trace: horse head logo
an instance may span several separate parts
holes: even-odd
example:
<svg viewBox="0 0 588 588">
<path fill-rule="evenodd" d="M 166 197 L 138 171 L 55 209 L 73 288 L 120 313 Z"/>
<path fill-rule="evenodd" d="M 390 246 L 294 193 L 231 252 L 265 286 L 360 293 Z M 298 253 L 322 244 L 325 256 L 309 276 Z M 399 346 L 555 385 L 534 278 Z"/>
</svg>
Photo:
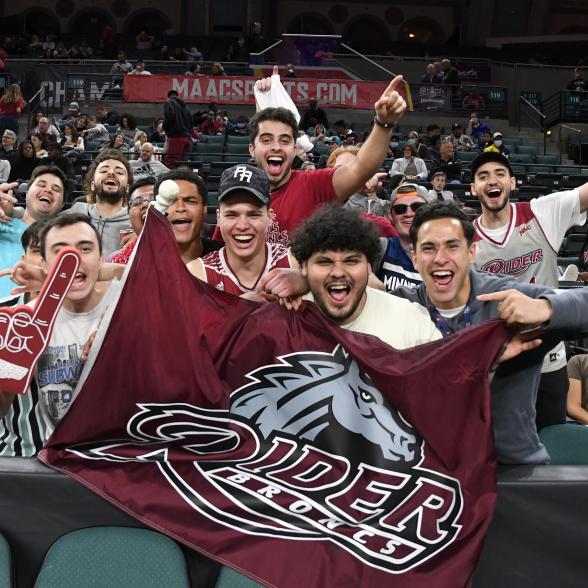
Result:
<svg viewBox="0 0 588 588">
<path fill-rule="evenodd" d="M 332 354 L 315 352 L 295 353 L 279 357 L 281 363 L 258 368 L 247 375 L 252 381 L 231 394 L 231 413 L 244 417 L 257 427 L 263 437 L 268 438 L 275 433 L 286 433 L 312 441 L 334 421 L 349 431 L 359 435 L 380 448 L 385 459 L 413 463 L 421 458 L 422 440 L 397 411 L 390 406 L 368 376 L 360 370 L 358 364 L 338 345 Z"/>
</svg>

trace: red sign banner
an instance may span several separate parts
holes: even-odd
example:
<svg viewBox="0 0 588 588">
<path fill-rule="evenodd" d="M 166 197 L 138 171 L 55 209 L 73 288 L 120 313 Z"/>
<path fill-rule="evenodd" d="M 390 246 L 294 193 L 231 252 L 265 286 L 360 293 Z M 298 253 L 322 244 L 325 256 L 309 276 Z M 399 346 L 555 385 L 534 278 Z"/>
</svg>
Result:
<svg viewBox="0 0 588 588">
<path fill-rule="evenodd" d="M 153 102 L 162 103 L 167 100 L 167 93 L 172 89 L 177 91 L 180 98 L 187 103 L 206 104 L 213 102 L 218 104 L 255 105 L 254 86 L 257 78 L 228 76 L 216 77 L 191 77 L 168 75 L 158 75 L 144 76 L 126 75 L 124 82 L 124 102 Z M 372 110 L 374 105 L 389 84 L 381 82 L 369 82 L 350 80 L 337 80 L 297 79 L 282 78 L 281 82 L 296 105 L 306 105 L 311 97 L 317 97 L 321 107 Z M 406 90 L 403 86 L 400 90 L 406 100 Z"/>
<path fill-rule="evenodd" d="M 277 303 L 259 305 L 227 294 L 191 277 L 180 257 L 171 230 L 164 217 L 151 210 L 129 267 L 118 303 L 103 320 L 74 402 L 39 458 L 63 471 L 149 525 L 265 584 L 284 588 L 330 586 L 449 588 L 469 585 L 494 508 L 496 489 L 488 372 L 506 337 L 506 327 L 496 321 L 473 327 L 436 342 L 400 352 L 373 337 L 343 330 L 324 317 L 315 305 L 306 301 L 298 312 L 287 311 Z"/>
</svg>

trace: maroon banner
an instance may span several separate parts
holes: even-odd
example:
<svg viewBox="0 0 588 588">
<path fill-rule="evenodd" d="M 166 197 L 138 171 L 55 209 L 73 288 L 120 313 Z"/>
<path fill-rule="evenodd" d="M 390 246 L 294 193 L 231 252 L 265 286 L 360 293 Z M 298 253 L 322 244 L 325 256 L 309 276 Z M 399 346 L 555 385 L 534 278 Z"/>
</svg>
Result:
<svg viewBox="0 0 588 588">
<path fill-rule="evenodd" d="M 254 88 L 256 78 L 227 76 L 217 77 L 199 77 L 191 78 L 182 76 L 166 75 L 138 76 L 128 74 L 124 81 L 124 102 L 166 102 L 168 90 L 174 89 L 178 91 L 179 97 L 188 103 L 205 104 L 212 102 L 223 104 L 255 105 Z M 317 97 L 322 107 L 361 109 L 373 109 L 375 103 L 387 87 L 388 83 L 339 80 L 296 79 L 282 78 L 283 85 L 296 104 L 306 105 L 311 97 Z M 401 93 L 405 91 L 402 87 Z"/>
<path fill-rule="evenodd" d="M 397 586 L 450 588 L 469 584 L 496 501 L 495 466 L 487 371 L 506 339 L 503 324 L 495 322 L 468 329 L 440 342 L 398 352 L 374 337 L 344 331 L 325 319 L 315 305 L 306 302 L 298 312 L 289 312 L 277 304 L 256 305 L 216 290 L 190 276 L 179 256 L 169 227 L 163 217 L 151 211 L 130 265 L 120 300 L 96 337 L 93 364 L 85 367 L 85 380 L 70 409 L 40 457 L 152 527 L 268 585 L 290 588 L 302 586 Z"/>
</svg>

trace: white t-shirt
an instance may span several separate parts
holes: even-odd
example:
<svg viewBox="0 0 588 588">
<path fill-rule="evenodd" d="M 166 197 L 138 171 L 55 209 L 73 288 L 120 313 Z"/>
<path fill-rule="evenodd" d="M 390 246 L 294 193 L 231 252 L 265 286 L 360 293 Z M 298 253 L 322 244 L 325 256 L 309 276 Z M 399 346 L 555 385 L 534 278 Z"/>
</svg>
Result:
<svg viewBox="0 0 588 588">
<path fill-rule="evenodd" d="M 91 333 L 96 330 L 100 319 L 105 311 L 118 282 L 113 283 L 93 310 L 86 313 L 74 313 L 62 307 L 57 314 L 49 344 L 39 359 L 35 376 L 38 386 L 42 417 L 44 421 L 46 440 L 52 433 L 55 427 L 61 420 L 69 408 L 73 394 L 83 367 L 81 357 L 83 349 Z"/>
<path fill-rule="evenodd" d="M 413 347 L 440 339 L 442 336 L 431 319 L 426 308 L 417 303 L 413 303 L 382 291 L 368 287 L 366 291 L 367 297 L 363 311 L 356 319 L 341 327 L 348 330 L 376 336 L 392 347 L 399 350 Z M 306 294 L 303 299 L 313 301 L 312 294 Z"/>
</svg>

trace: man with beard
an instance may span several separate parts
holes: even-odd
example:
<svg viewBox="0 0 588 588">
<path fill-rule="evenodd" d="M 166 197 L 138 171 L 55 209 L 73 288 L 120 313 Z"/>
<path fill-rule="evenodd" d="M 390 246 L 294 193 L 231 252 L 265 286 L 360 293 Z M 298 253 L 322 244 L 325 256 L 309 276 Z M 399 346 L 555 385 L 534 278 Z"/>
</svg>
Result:
<svg viewBox="0 0 588 588">
<path fill-rule="evenodd" d="M 511 275 L 512 279 L 522 283 L 531 282 L 556 288 L 558 284 L 557 265 L 557 254 L 567 230 L 572 226 L 584 224 L 586 217 L 584 213 L 588 207 L 588 183 L 573 190 L 555 193 L 525 202 L 511 203 L 508 198 L 517 185 L 508 160 L 503 154 L 495 152 L 483 152 L 474 159 L 471 166 L 472 178 L 471 191 L 480 201 L 483 214 L 474 221 L 475 231 L 474 241 L 477 247 L 476 268 L 486 272 Z M 541 381 L 537 398 L 537 425 L 539 429 L 545 426 L 565 422 L 568 384 L 565 347 L 561 343 L 545 355 Z"/>
<path fill-rule="evenodd" d="M 429 317 L 426 308 L 406 301 L 367 286 L 372 266 L 380 254 L 380 244 L 377 229 L 370 223 L 361 219 L 356 212 L 342 207 L 326 206 L 306 221 L 294 235 L 291 250 L 301 267 L 302 274 L 307 278 L 310 292 L 305 298 L 314 301 L 325 316 L 344 329 L 376 336 L 396 349 L 412 347 L 439 339 L 441 335 Z"/>
<path fill-rule="evenodd" d="M 23 253 L 21 241 L 21 236 L 28 226 L 37 221 L 45 221 L 55 216 L 62 209 L 66 190 L 66 179 L 60 168 L 41 166 L 33 169 L 26 196 L 26 205 L 24 214 L 21 219 L 12 218 L 14 204 L 17 200 L 13 195 L 13 190 L 17 187 L 18 183 L 0 184 L 0 270 L 12 267 L 19 259 Z M 0 297 L 7 296 L 14 286 L 8 277 L 0 277 Z"/>
<path fill-rule="evenodd" d="M 129 186 L 132 181 L 132 172 L 125 156 L 117 150 L 104 150 L 93 161 L 87 172 L 85 182 L 89 202 L 79 202 L 73 205 L 66 213 L 81 213 L 90 216 L 91 221 L 97 230 L 102 242 L 103 253 L 106 257 L 121 248 L 121 240 L 120 231 L 130 229 L 130 223 L 127 204 Z"/>
</svg>

